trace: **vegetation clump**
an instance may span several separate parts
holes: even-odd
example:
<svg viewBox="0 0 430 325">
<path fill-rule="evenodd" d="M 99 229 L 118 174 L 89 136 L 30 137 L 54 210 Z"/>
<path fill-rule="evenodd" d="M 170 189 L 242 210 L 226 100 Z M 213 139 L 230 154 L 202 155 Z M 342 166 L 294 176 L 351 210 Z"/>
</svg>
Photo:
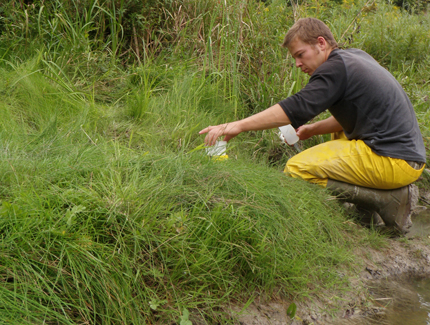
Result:
<svg viewBox="0 0 430 325">
<path fill-rule="evenodd" d="M 228 312 L 232 303 L 250 301 L 257 294 L 300 299 L 324 289 L 346 288 L 348 283 L 342 272 L 356 262 L 352 252 L 357 243 L 364 246 L 380 244 L 383 239 L 372 230 L 356 226 L 354 219 L 325 190 L 281 174 L 283 166 L 294 151 L 283 146 L 274 131 L 251 132 L 229 143 L 229 161 L 216 161 L 207 156 L 197 131 L 208 125 L 229 121 L 262 109 L 299 90 L 306 82 L 280 45 L 285 33 L 298 17 L 312 16 L 325 20 L 343 47 L 359 47 L 367 51 L 391 71 L 406 90 L 414 104 L 426 145 L 430 146 L 430 118 L 429 83 L 427 79 L 430 24 L 428 15 L 408 12 L 383 2 L 343 1 L 303 1 L 298 5 L 286 5 L 284 1 L 126 1 L 105 2 L 96 0 L 41 1 L 13 1 L 0 5 L 0 149 L 0 239 L 0 322 L 16 324 L 54 323 L 69 324 L 161 324 L 200 317 L 208 324 L 234 322 Z M 328 140 L 322 137 L 302 142 L 303 148 Z"/>
</svg>

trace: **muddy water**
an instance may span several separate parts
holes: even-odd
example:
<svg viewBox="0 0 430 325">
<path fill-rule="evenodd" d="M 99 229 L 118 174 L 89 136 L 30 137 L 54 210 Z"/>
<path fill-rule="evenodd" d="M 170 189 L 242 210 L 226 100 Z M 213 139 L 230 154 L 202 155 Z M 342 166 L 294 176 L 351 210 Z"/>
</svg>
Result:
<svg viewBox="0 0 430 325">
<path fill-rule="evenodd" d="M 374 306 L 378 306 L 366 317 L 357 318 L 346 324 L 367 324 L 372 325 L 376 324 L 393 325 L 419 325 L 421 324 L 430 325 L 430 279 L 414 279 L 416 280 L 401 281 L 385 280 L 375 283 L 374 287 L 369 288 L 369 292 L 372 296 Z"/>
<path fill-rule="evenodd" d="M 355 310 L 353 315 L 348 319 L 344 319 L 338 324 L 355 325 L 430 325 L 430 279 L 414 279 L 416 280 L 402 281 L 384 280 L 376 283 L 369 290 L 372 297 L 374 307 L 364 313 Z"/>
<path fill-rule="evenodd" d="M 409 238 L 417 236 L 420 237 L 426 237 L 430 238 L 430 209 L 428 209 L 423 212 L 420 213 L 412 218 L 413 224 L 407 236 Z"/>
<path fill-rule="evenodd" d="M 341 324 L 362 325 L 422 325 L 430 325 L 430 278 L 422 279 L 416 279 L 398 280 L 390 278 L 376 281 L 368 288 L 371 296 L 372 305 L 376 307 L 362 313 L 356 309 L 348 319 L 344 319 Z M 412 238 L 416 237 L 425 238 L 430 238 L 430 210 L 426 210 L 413 218 L 413 225 L 407 237 Z"/>
</svg>

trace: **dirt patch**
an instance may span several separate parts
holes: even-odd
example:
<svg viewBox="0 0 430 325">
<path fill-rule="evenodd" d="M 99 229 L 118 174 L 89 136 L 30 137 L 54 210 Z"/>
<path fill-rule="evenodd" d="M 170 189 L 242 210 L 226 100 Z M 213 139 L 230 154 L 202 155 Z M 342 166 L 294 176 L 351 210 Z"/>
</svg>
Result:
<svg viewBox="0 0 430 325">
<path fill-rule="evenodd" d="M 415 210 L 419 213 L 412 217 L 413 223 L 410 234 L 403 238 L 389 239 L 389 246 L 378 250 L 370 249 L 362 253 L 361 271 L 356 274 L 350 276 L 351 291 L 344 293 L 323 292 L 319 295 L 302 302 L 296 302 L 297 308 L 296 316 L 293 320 L 287 316 L 287 309 L 291 301 L 280 299 L 268 301 L 263 299 L 256 299 L 243 311 L 243 307 L 233 307 L 233 314 L 238 315 L 240 325 L 282 325 L 287 324 L 291 325 L 306 324 L 345 324 L 346 320 L 361 317 L 378 314 L 383 312 L 382 308 L 369 299 L 368 287 L 377 281 L 385 278 L 430 277 L 430 210 L 425 211 L 423 205 Z M 420 197 L 430 201 L 430 192 L 420 189 Z M 418 223 L 420 215 L 425 220 Z"/>
</svg>

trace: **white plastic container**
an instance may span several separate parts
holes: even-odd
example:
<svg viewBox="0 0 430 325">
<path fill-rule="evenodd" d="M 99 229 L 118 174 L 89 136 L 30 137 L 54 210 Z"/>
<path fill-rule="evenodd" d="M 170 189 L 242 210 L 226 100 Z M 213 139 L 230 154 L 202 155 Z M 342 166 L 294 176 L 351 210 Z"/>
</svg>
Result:
<svg viewBox="0 0 430 325">
<path fill-rule="evenodd" d="M 280 127 L 279 128 L 285 140 L 289 145 L 294 145 L 298 140 L 299 142 L 299 138 L 296 134 L 296 130 L 290 124 Z"/>
<path fill-rule="evenodd" d="M 216 141 L 215 145 L 208 148 L 206 148 L 206 151 L 207 155 L 212 156 L 226 156 L 226 151 L 227 141 Z"/>
</svg>

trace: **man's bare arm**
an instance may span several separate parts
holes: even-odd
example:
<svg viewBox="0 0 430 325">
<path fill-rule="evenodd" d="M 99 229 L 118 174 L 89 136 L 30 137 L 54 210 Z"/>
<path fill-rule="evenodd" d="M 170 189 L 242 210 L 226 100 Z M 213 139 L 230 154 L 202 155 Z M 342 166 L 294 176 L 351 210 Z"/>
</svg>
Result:
<svg viewBox="0 0 430 325">
<path fill-rule="evenodd" d="M 336 119 L 333 116 L 321 121 L 299 127 L 296 132 L 300 139 L 301 140 L 305 140 L 315 135 L 319 135 L 332 133 L 342 131 L 343 129 Z"/>
<path fill-rule="evenodd" d="M 291 124 L 291 122 L 280 105 L 276 104 L 261 112 L 241 120 L 229 123 L 222 124 L 215 126 L 210 126 L 200 131 L 199 134 L 207 133 L 205 140 L 206 145 L 214 145 L 219 136 L 224 136 L 224 141 L 228 141 L 242 132 L 249 131 L 264 130 L 278 127 L 284 125 Z"/>
</svg>

